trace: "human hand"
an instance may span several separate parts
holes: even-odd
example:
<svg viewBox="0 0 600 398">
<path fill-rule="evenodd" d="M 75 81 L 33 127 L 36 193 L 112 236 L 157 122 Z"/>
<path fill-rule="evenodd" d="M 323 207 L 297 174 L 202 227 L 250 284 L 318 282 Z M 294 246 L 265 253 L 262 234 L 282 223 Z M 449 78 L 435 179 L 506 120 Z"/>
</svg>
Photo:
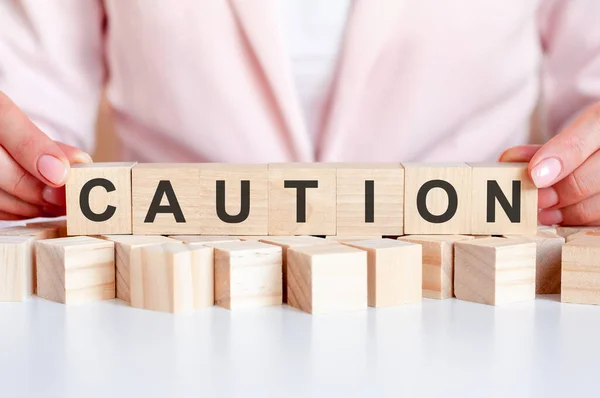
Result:
<svg viewBox="0 0 600 398">
<path fill-rule="evenodd" d="M 64 185 L 67 180 L 71 164 L 92 162 L 91 157 L 81 150 L 62 143 L 53 141 L 34 125 L 27 117 L 5 94 L 0 92 L 0 220 L 17 220 L 38 217 L 53 217 L 65 214 L 65 202 Z"/>
<path fill-rule="evenodd" d="M 499 159 L 503 162 L 529 162 L 529 170 L 534 183 L 539 189 L 538 199 L 540 211 L 538 217 L 540 223 L 548 225 L 556 224 L 573 225 L 600 225 L 600 102 L 587 109 L 570 125 L 544 145 L 529 145 L 513 147 L 505 151 Z"/>
</svg>

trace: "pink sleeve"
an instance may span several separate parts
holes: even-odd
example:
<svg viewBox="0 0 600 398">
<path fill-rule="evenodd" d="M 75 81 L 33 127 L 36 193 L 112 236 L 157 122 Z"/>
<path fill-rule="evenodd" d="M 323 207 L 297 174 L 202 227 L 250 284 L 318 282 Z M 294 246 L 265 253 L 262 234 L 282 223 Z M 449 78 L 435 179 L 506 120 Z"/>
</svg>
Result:
<svg viewBox="0 0 600 398">
<path fill-rule="evenodd" d="M 94 127 L 104 75 L 103 56 L 103 8 L 100 0 L 63 0 L 59 2 L 31 0 L 0 1 L 0 87 L 43 131 L 54 139 L 76 146 L 88 151 L 94 147 Z"/>
<path fill-rule="evenodd" d="M 558 133 L 584 110 L 593 103 L 600 101 L 600 0 L 543 0 L 540 10 L 540 33 L 545 57 L 542 72 L 543 97 L 541 107 L 542 124 L 546 139 Z"/>
</svg>

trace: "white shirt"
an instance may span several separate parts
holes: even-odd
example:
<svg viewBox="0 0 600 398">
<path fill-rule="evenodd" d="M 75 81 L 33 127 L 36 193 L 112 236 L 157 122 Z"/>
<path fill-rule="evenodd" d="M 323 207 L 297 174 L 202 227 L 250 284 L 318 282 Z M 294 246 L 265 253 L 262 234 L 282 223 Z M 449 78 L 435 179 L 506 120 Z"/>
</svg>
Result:
<svg viewBox="0 0 600 398">
<path fill-rule="evenodd" d="M 300 104 L 304 113 L 306 125 L 313 139 L 317 132 L 327 94 L 331 85 L 343 38 L 344 30 L 352 0 L 280 0 L 282 20 L 285 41 L 291 61 L 293 76 Z"/>
</svg>

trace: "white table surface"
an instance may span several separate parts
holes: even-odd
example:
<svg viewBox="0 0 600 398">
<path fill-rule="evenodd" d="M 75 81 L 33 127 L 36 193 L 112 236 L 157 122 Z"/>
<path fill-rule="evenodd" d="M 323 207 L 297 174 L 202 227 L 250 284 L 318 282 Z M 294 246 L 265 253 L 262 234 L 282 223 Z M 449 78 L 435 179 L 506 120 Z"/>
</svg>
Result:
<svg viewBox="0 0 600 398">
<path fill-rule="evenodd" d="M 332 315 L 312 316 L 285 306 L 232 311 L 214 307 L 191 314 L 168 314 L 136 309 L 114 300 L 70 307 L 36 298 L 24 303 L 0 303 L 0 397 L 81 397 L 197 397 L 220 396 L 258 397 L 328 396 L 453 397 L 559 397 L 598 396 L 600 389 L 600 307 L 558 303 L 558 296 L 538 296 L 537 300 L 525 303 L 494 307 L 453 300 L 424 300 L 421 304 Z"/>
</svg>

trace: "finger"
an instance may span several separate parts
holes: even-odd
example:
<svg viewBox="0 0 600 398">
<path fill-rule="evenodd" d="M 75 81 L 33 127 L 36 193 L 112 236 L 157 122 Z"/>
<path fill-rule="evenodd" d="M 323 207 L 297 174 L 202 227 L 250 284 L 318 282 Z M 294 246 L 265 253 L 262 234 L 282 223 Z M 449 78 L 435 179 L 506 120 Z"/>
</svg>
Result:
<svg viewBox="0 0 600 398">
<path fill-rule="evenodd" d="M 46 185 L 21 167 L 8 153 L 4 148 L 0 146 L 0 189 L 29 203 L 40 205 L 46 204 L 42 194 L 43 189 Z"/>
<path fill-rule="evenodd" d="M 538 188 L 547 187 L 552 185 L 568 176 L 589 157 L 600 148 L 600 102 L 587 110 L 572 124 L 545 144 L 531 159 L 529 167 L 533 181 Z"/>
<path fill-rule="evenodd" d="M 556 224 L 581 226 L 590 225 L 600 225 L 600 195 L 595 195 L 575 204 L 559 209 L 544 210 L 539 213 L 539 220 L 545 224 L 549 223 Z"/>
<path fill-rule="evenodd" d="M 47 206 L 42 209 L 44 216 L 42 217 L 57 217 L 66 215 L 66 208 L 63 206 Z"/>
<path fill-rule="evenodd" d="M 541 147 L 541 145 L 523 145 L 510 148 L 503 152 L 499 158 L 499 162 L 529 162 L 534 155 Z"/>
<path fill-rule="evenodd" d="M 24 201 L 4 191 L 0 191 L 0 211 L 13 214 L 19 216 L 30 218 L 39 217 L 42 215 L 42 210 L 38 207 Z"/>
<path fill-rule="evenodd" d="M 556 191 L 553 187 L 543 188 L 538 190 L 538 209 L 547 209 L 551 208 L 555 206 L 559 203 L 559 197 Z"/>
<path fill-rule="evenodd" d="M 57 187 L 62 185 L 67 181 L 69 170 L 69 164 L 68 160 L 58 145 L 34 125 L 26 116 L 7 96 L 0 92 L 0 143 L 15 160 L 20 165 L 33 176 L 46 184 Z"/>
<path fill-rule="evenodd" d="M 548 189 L 552 189 L 556 192 L 558 201 L 555 206 L 562 208 L 578 203 L 589 197 L 593 196 L 600 193 L 600 152 L 596 152 L 587 159 L 581 166 L 577 168 L 571 173 Z"/>
<path fill-rule="evenodd" d="M 44 199 L 47 204 L 60 207 L 64 207 L 66 204 L 66 193 L 64 187 L 56 188 L 46 186 L 43 190 L 42 193 Z"/>
<path fill-rule="evenodd" d="M 91 156 L 85 152 L 75 147 L 57 141 L 56 144 L 60 148 L 67 158 L 70 164 L 84 164 L 93 163 Z"/>
<path fill-rule="evenodd" d="M 30 218 L 31 217 L 27 217 L 4 212 L 0 210 L 0 220 L 3 221 L 13 221 L 26 220 Z"/>
</svg>

